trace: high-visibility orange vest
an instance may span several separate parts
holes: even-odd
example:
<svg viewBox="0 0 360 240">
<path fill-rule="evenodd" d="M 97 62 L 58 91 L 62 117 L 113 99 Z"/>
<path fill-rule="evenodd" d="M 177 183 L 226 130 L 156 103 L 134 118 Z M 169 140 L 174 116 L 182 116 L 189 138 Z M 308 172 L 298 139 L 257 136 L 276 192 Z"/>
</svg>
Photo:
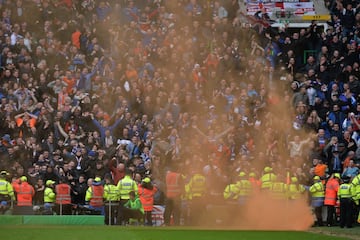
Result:
<svg viewBox="0 0 360 240">
<path fill-rule="evenodd" d="M 138 187 L 138 193 L 139 197 L 144 209 L 144 211 L 151 211 L 153 210 L 154 196 L 154 195 L 157 190 L 156 186 L 155 188 L 154 186 L 152 190 L 142 187 L 140 183 Z"/>
<path fill-rule="evenodd" d="M 337 193 L 339 188 L 339 182 L 334 178 L 330 178 L 332 179 L 329 179 L 326 185 L 325 192 L 325 196 L 324 205 L 336 206 L 337 197 Z"/>
<path fill-rule="evenodd" d="M 18 179 L 14 180 L 11 182 L 11 184 L 15 192 L 18 193 L 20 190 L 20 180 Z"/>
<path fill-rule="evenodd" d="M 172 172 L 168 172 L 166 176 L 166 187 L 167 191 L 166 192 L 166 197 L 169 198 L 173 198 L 180 197 L 181 195 L 181 190 L 180 181 L 181 175 L 178 173 Z"/>
<path fill-rule="evenodd" d="M 92 192 L 92 196 L 90 200 L 90 206 L 96 207 L 100 207 L 103 206 L 103 197 L 104 189 L 102 185 L 97 185 L 99 186 L 94 185 L 92 187 L 91 185 Z"/>
<path fill-rule="evenodd" d="M 257 191 L 258 190 L 259 190 L 261 185 L 261 181 L 260 181 L 253 177 L 249 177 L 249 180 L 252 185 L 253 190 Z"/>
<path fill-rule="evenodd" d="M 27 182 L 23 182 L 19 185 L 18 189 L 19 189 L 17 193 L 17 205 L 20 206 L 32 206 L 32 199 L 35 193 L 35 191 L 33 187 L 28 183 Z"/>
<path fill-rule="evenodd" d="M 56 186 L 55 190 L 56 194 L 56 204 L 71 204 L 71 189 L 69 185 L 64 183 L 61 183 L 57 185 Z"/>
</svg>

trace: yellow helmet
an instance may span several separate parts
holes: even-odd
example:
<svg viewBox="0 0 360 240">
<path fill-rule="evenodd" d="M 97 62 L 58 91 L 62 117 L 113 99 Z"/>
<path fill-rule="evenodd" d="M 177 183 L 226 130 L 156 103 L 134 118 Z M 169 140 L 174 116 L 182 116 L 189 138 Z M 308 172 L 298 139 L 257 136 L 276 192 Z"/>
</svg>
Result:
<svg viewBox="0 0 360 240">
<path fill-rule="evenodd" d="M 55 184 L 55 181 L 51 180 L 47 180 L 46 182 L 46 186 L 51 186 L 49 185 Z"/>
<path fill-rule="evenodd" d="M 291 177 L 291 182 L 294 183 L 298 182 L 298 181 L 297 177 Z"/>
<path fill-rule="evenodd" d="M 313 180 L 316 181 L 320 180 L 320 177 L 316 175 L 316 176 L 313 177 Z"/>
<path fill-rule="evenodd" d="M 272 171 L 273 169 L 270 167 L 265 167 L 264 170 L 265 173 L 268 173 Z"/>
<path fill-rule="evenodd" d="M 256 177 L 256 173 L 252 172 L 250 172 L 249 175 L 249 177 Z"/>
<path fill-rule="evenodd" d="M 334 173 L 334 177 L 341 179 L 339 178 L 341 178 L 340 173 Z"/>
<path fill-rule="evenodd" d="M 27 182 L 27 177 L 25 176 L 21 176 L 20 179 L 22 182 Z"/>
<path fill-rule="evenodd" d="M 241 171 L 238 176 L 241 177 L 247 176 L 246 175 L 246 173 L 242 171 Z"/>
<path fill-rule="evenodd" d="M 141 181 L 145 183 L 150 183 L 151 181 L 152 180 L 148 177 L 146 177 Z"/>
<path fill-rule="evenodd" d="M 101 180 L 101 178 L 99 177 L 95 177 L 94 181 L 96 182 L 100 182 Z"/>
</svg>

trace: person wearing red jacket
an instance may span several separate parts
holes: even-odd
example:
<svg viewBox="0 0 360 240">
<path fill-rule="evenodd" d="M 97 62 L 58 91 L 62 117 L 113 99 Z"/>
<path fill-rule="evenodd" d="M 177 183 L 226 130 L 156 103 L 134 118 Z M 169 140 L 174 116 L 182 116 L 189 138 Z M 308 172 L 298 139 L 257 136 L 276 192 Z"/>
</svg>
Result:
<svg viewBox="0 0 360 240">
<path fill-rule="evenodd" d="M 125 174 L 125 164 L 121 162 L 117 163 L 116 162 L 116 158 L 112 158 L 110 162 L 109 160 L 108 168 L 110 169 L 112 176 L 112 177 L 114 180 L 114 184 L 117 185 L 120 180 L 124 178 Z"/>
<path fill-rule="evenodd" d="M 149 177 L 145 177 L 139 185 L 138 188 L 138 193 L 139 197 L 144 209 L 146 223 L 144 220 L 145 225 L 152 226 L 152 214 L 154 199 L 154 195 L 157 191 L 157 188 L 151 183 L 151 179 Z"/>
<path fill-rule="evenodd" d="M 32 206 L 33 202 L 32 201 L 35 194 L 35 191 L 32 185 L 31 185 L 27 182 L 27 178 L 26 176 L 22 176 L 21 178 L 20 176 L 20 183 L 16 189 L 17 199 L 17 206 Z"/>
<path fill-rule="evenodd" d="M 57 184 L 55 188 L 56 196 L 56 213 L 59 215 L 71 215 L 71 189 L 70 185 L 66 183 L 66 179 L 61 178 L 59 184 Z"/>
<path fill-rule="evenodd" d="M 334 173 L 328 181 L 327 181 L 325 189 L 325 198 L 324 203 L 327 207 L 327 226 L 331 227 L 334 223 L 334 217 L 336 220 L 335 211 L 335 207 L 337 200 L 337 194 L 339 187 L 340 174 L 338 173 Z"/>
</svg>

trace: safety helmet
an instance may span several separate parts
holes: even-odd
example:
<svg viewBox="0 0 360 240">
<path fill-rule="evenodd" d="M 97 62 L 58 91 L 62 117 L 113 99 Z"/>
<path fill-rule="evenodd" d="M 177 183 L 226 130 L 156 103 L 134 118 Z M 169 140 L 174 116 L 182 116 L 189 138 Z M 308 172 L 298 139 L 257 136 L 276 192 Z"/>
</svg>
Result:
<svg viewBox="0 0 360 240">
<path fill-rule="evenodd" d="M 249 177 L 256 177 L 256 173 L 252 172 L 250 172 L 249 175 Z"/>
<path fill-rule="evenodd" d="M 246 173 L 242 171 L 241 171 L 238 176 L 241 177 L 247 176 L 246 175 Z"/>
<path fill-rule="evenodd" d="M 55 184 L 55 181 L 51 180 L 47 180 L 46 182 L 46 186 L 51 186 L 49 185 Z"/>
<path fill-rule="evenodd" d="M 27 177 L 25 176 L 21 176 L 20 179 L 22 182 L 27 182 Z"/>
<path fill-rule="evenodd" d="M 316 181 L 320 180 L 320 177 L 316 175 L 316 176 L 313 177 L 313 180 Z"/>
<path fill-rule="evenodd" d="M 101 178 L 99 177 L 95 177 L 94 181 L 96 182 L 100 182 L 101 180 Z"/>
<path fill-rule="evenodd" d="M 341 178 L 340 173 L 334 173 L 334 177 L 341 179 L 339 178 Z"/>
<path fill-rule="evenodd" d="M 148 177 L 146 177 L 141 181 L 145 183 L 150 183 L 151 181 L 152 180 Z"/>
<path fill-rule="evenodd" d="M 273 169 L 270 167 L 265 167 L 264 170 L 265 173 L 268 173 L 272 171 Z"/>
<path fill-rule="evenodd" d="M 298 181 L 297 177 L 291 177 L 291 182 L 293 183 L 297 183 Z"/>
</svg>

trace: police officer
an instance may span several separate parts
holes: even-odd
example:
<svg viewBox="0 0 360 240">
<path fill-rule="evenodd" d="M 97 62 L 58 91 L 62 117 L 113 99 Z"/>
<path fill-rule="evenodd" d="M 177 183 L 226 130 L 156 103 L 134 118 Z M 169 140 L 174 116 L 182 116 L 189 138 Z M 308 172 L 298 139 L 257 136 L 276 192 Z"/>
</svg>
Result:
<svg viewBox="0 0 360 240">
<path fill-rule="evenodd" d="M 270 167 L 265 167 L 264 169 L 264 173 L 260 180 L 261 182 L 261 190 L 270 190 L 272 185 L 272 183 L 276 181 L 276 176 L 273 172 L 273 169 Z"/>
<path fill-rule="evenodd" d="M 353 203 L 352 198 L 354 189 L 353 189 L 351 184 L 349 183 L 351 178 L 347 176 L 343 178 L 343 184 L 340 185 L 338 192 L 338 197 L 340 201 L 340 227 L 343 228 L 346 226 L 348 228 L 352 228 L 352 218 L 353 214 L 352 213 Z"/>
<path fill-rule="evenodd" d="M 360 206 L 359 202 L 360 198 L 360 174 L 358 174 L 358 175 L 354 177 L 351 183 L 352 183 L 353 193 L 353 199 L 356 206 L 356 212 L 354 213 L 355 215 L 355 220 L 357 217 L 357 222 L 360 223 L 360 215 L 359 210 Z"/>
<path fill-rule="evenodd" d="M 237 204 L 238 202 L 239 187 L 236 181 L 235 183 L 231 183 L 226 186 L 224 190 L 223 195 L 224 198 L 228 204 Z"/>
<path fill-rule="evenodd" d="M 238 176 L 238 180 L 236 184 L 238 188 L 238 201 L 240 205 L 244 205 L 249 197 L 252 193 L 253 189 L 251 182 L 247 179 L 247 176 L 245 172 L 241 171 Z"/>
<path fill-rule="evenodd" d="M 113 181 L 111 177 L 111 175 L 107 175 L 106 177 L 105 175 L 104 196 L 103 194 L 105 209 L 105 224 L 108 225 L 115 225 L 116 223 L 115 219 L 117 218 L 117 213 L 120 197 L 119 191 L 117 187 L 118 186 L 115 186 Z"/>
<path fill-rule="evenodd" d="M 288 195 L 287 196 L 288 187 L 283 180 L 283 177 L 279 176 L 275 179 L 278 179 L 272 183 L 270 188 L 271 194 L 274 199 L 278 200 L 282 199 L 282 200 L 286 199 Z"/>
<path fill-rule="evenodd" d="M 302 197 L 306 189 L 300 184 L 299 185 L 297 177 L 291 177 L 289 186 L 288 187 L 288 198 L 291 200 L 296 200 Z"/>
<path fill-rule="evenodd" d="M 229 208 L 229 212 L 231 210 L 233 214 L 230 214 L 226 219 L 226 225 L 228 226 L 233 223 L 234 223 L 234 215 L 238 215 L 239 209 L 239 200 L 240 182 L 241 179 L 237 179 L 239 180 L 234 183 L 231 183 L 226 186 L 224 190 L 223 195 L 224 198 L 228 208 Z M 247 175 L 243 172 L 242 172 L 238 175 L 245 176 Z"/>
<path fill-rule="evenodd" d="M 195 171 L 188 184 L 187 183 L 187 188 L 189 192 L 190 204 L 190 217 L 189 215 L 191 225 L 199 225 L 201 220 L 202 215 L 205 211 L 206 209 L 205 194 L 207 189 L 205 177 L 198 171 Z"/>
<path fill-rule="evenodd" d="M 317 225 L 319 226 L 323 226 L 322 213 L 322 208 L 323 208 L 325 192 L 324 185 L 321 180 L 319 176 L 314 176 L 313 180 L 314 182 L 312 186 L 311 185 L 309 189 L 311 196 L 311 203 L 314 210 L 317 221 Z"/>
<path fill-rule="evenodd" d="M 118 182 L 117 186 L 120 196 L 120 198 L 118 212 L 117 224 L 120 225 L 124 225 L 125 223 L 124 208 L 124 204 L 130 199 L 129 194 L 132 190 L 136 193 L 138 192 L 138 188 L 137 184 L 132 178 L 132 172 L 130 169 L 126 169 L 125 176 L 125 177 Z"/>
<path fill-rule="evenodd" d="M 10 175 L 9 174 L 9 173 L 5 171 L 1 171 L 0 174 L 0 202 L 6 203 L 6 205 L 11 201 L 15 201 L 15 196 L 13 188 L 11 184 L 6 180 L 6 176 Z"/>
</svg>

